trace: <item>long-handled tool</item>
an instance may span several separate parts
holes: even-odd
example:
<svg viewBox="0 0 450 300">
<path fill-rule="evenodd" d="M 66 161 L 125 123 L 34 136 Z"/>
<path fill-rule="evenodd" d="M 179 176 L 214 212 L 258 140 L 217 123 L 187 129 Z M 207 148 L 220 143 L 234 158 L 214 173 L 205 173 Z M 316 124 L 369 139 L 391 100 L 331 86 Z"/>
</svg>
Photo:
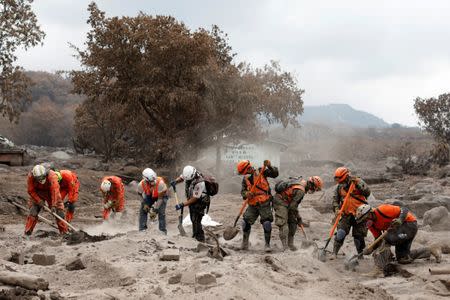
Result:
<svg viewBox="0 0 450 300">
<path fill-rule="evenodd" d="M 57 226 L 53 224 L 53 222 L 42 216 L 38 215 L 38 219 L 42 222 L 47 224 L 52 227 L 56 229 L 58 229 L 58 227 Z M 7 199 L 8 202 L 13 205 L 19 209 L 22 209 L 24 211 L 28 211 L 28 209 L 20 204 L 10 199 Z"/>
<path fill-rule="evenodd" d="M 248 202 L 247 200 L 244 200 L 240 209 L 239 214 L 238 214 L 232 227 L 227 227 L 224 231 L 223 236 L 225 240 L 230 240 L 234 238 L 238 233 L 239 231 L 236 227 L 237 223 L 243 212 Z M 256 187 L 260 182 L 266 167 L 267 166 L 263 166 L 256 180 L 253 184 L 252 188 L 250 190 L 251 194 L 252 192 L 253 194 Z"/>
<path fill-rule="evenodd" d="M 323 262 L 327 261 L 326 260 L 326 249 L 328 246 L 334 234 L 334 232 L 339 222 L 343 212 L 347 205 L 348 200 L 355 187 L 355 186 L 354 182 L 352 182 L 344 200 L 340 210 L 339 211 L 333 226 L 332 227 L 329 233 L 329 236 L 324 247 L 318 250 L 318 259 Z"/>
<path fill-rule="evenodd" d="M 79 230 L 74 227 L 74 226 L 69 223 L 63 218 L 61 217 L 57 214 L 53 212 L 50 208 L 45 205 L 43 205 L 44 210 L 45 210 L 51 214 L 60 221 L 62 222 L 69 227 L 72 231 L 79 232 Z"/>
<path fill-rule="evenodd" d="M 363 252 L 357 254 L 353 256 L 345 262 L 345 269 L 347 270 L 351 270 L 353 271 L 358 263 L 358 259 L 364 256 L 363 255 L 364 251 L 363 249 Z M 373 242 L 368 246 L 364 249 L 367 250 L 368 250 L 372 251 L 377 245 L 380 241 L 384 239 L 388 232 L 388 230 L 386 230 Z"/>
<path fill-rule="evenodd" d="M 180 235 L 182 236 L 186 236 L 186 233 L 182 224 L 183 220 L 183 212 L 184 208 L 182 207 L 180 211 L 178 226 L 177 225 Z M 176 190 L 175 188 L 173 189 L 176 202 L 177 206 L 179 203 L 179 201 Z"/>
<path fill-rule="evenodd" d="M 311 240 L 309 240 L 309 239 L 304 229 L 304 228 L 303 224 L 298 224 L 299 229 L 301 230 L 304 238 L 302 241 L 301 246 L 301 248 L 307 248 L 311 246 L 312 246 L 316 249 L 318 248 L 317 243 Z"/>
</svg>

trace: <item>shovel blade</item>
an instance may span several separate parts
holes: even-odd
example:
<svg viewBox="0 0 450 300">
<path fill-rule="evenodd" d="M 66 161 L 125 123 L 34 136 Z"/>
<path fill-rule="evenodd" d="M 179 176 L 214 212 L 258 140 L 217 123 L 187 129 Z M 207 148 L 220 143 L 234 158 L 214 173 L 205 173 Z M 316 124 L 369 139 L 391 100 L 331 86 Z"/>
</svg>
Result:
<svg viewBox="0 0 450 300">
<path fill-rule="evenodd" d="M 326 262 L 326 253 L 325 249 L 319 249 L 318 253 L 318 257 L 319 261 L 324 262 Z"/>
<path fill-rule="evenodd" d="M 181 236 L 186 236 L 186 233 L 182 224 L 183 218 L 180 214 L 179 218 L 179 222 L 177 227 L 178 227 L 179 232 Z"/>
<path fill-rule="evenodd" d="M 239 230 L 235 227 L 227 227 L 224 232 L 223 234 L 223 238 L 228 241 L 228 240 L 232 240 L 239 232 Z"/>
</svg>

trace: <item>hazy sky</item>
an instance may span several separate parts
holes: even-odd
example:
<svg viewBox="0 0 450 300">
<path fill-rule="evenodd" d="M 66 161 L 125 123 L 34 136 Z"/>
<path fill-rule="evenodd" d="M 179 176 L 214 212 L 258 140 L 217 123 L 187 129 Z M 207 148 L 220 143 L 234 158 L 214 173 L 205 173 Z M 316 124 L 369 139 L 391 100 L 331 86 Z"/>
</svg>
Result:
<svg viewBox="0 0 450 300">
<path fill-rule="evenodd" d="M 295 0 L 289 1 L 273 0 L 245 1 L 181 0 L 177 1 L 163 0 L 133 1 L 106 0 L 97 2 L 100 8 L 106 11 L 108 16 L 135 15 L 140 11 L 150 14 L 169 14 L 184 22 L 192 29 L 218 24 L 229 36 L 230 44 L 238 55 L 236 60 L 245 60 L 259 67 L 272 59 L 280 61 L 283 68 L 293 72 L 306 92 L 304 99 L 306 105 L 318 105 L 332 103 L 347 103 L 358 109 L 373 113 L 391 123 L 396 122 L 408 125 L 416 125 L 416 119 L 412 107 L 414 97 L 431 97 L 450 91 L 450 1 L 415 1 L 411 0 L 381 1 L 305 1 Z M 33 7 L 40 23 L 47 35 L 43 47 L 36 47 L 26 52 L 20 52 L 19 61 L 26 69 L 52 71 L 78 68 L 78 61 L 72 57 L 74 51 L 68 46 L 68 42 L 82 46 L 87 30 L 87 7 L 90 1 L 82 0 L 35 0 Z"/>
</svg>

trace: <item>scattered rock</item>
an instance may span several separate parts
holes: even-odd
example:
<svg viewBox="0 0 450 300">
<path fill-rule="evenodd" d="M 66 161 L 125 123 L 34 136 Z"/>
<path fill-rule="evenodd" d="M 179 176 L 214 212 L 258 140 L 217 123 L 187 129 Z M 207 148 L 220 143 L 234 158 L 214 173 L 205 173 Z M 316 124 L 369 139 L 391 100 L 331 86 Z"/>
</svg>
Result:
<svg viewBox="0 0 450 300">
<path fill-rule="evenodd" d="M 200 242 L 200 244 L 199 242 L 196 248 L 196 252 L 205 252 L 209 251 L 209 248 L 207 244 L 203 243 Z"/>
<path fill-rule="evenodd" d="M 129 276 L 128 277 L 122 278 L 120 281 L 120 286 L 124 287 L 126 286 L 130 286 L 136 283 L 136 279 Z"/>
<path fill-rule="evenodd" d="M 22 265 L 25 263 L 25 257 L 23 252 L 14 252 L 10 254 L 12 255 L 11 256 L 9 260 L 9 261 L 17 264 Z"/>
<path fill-rule="evenodd" d="M 36 254 L 34 254 L 32 258 L 33 259 L 33 263 L 37 265 L 46 266 L 55 264 L 56 260 L 55 255 Z"/>
<path fill-rule="evenodd" d="M 439 206 L 431 209 L 425 212 L 423 218 L 423 224 L 426 225 L 434 225 L 438 224 L 441 220 L 448 216 L 448 212 L 447 208 L 443 206 Z"/>
<path fill-rule="evenodd" d="M 79 257 L 78 257 L 74 259 L 67 264 L 66 265 L 66 270 L 70 271 L 81 270 L 86 268 L 86 267 L 83 262 Z"/>
<path fill-rule="evenodd" d="M 400 161 L 398 158 L 394 157 L 388 157 L 385 164 L 385 168 L 387 172 L 397 174 L 402 173 L 403 169 L 400 165 Z"/>
<path fill-rule="evenodd" d="M 176 284 L 180 283 L 182 278 L 182 274 L 179 273 L 173 276 L 168 279 L 168 284 Z"/>
<path fill-rule="evenodd" d="M 213 274 L 209 273 L 197 273 L 195 276 L 195 280 L 197 284 L 203 285 L 207 285 L 216 284 L 216 278 Z"/>
<path fill-rule="evenodd" d="M 164 292 L 160 286 L 158 286 L 154 291 L 153 293 L 156 295 L 161 297 L 164 296 Z"/>
<path fill-rule="evenodd" d="M 160 255 L 159 259 L 162 261 L 179 261 L 180 259 L 180 254 L 179 249 L 165 249 Z"/>
<path fill-rule="evenodd" d="M 182 284 L 191 285 L 195 284 L 195 273 L 187 271 L 183 273 L 182 272 L 181 281 Z"/>
<path fill-rule="evenodd" d="M 407 206 L 412 210 L 414 214 L 420 218 L 424 216 L 425 212 L 433 208 L 441 206 L 445 206 L 448 209 L 450 209 L 450 196 L 436 195 L 426 195 L 421 199 L 417 201 L 414 201 L 408 204 Z"/>
<path fill-rule="evenodd" d="M 72 157 L 69 154 L 63 151 L 56 151 L 52 153 L 51 152 L 51 156 L 57 159 L 62 160 L 68 160 Z"/>
<path fill-rule="evenodd" d="M 167 266 L 164 266 L 159 272 L 159 274 L 164 274 L 168 272 L 168 270 Z"/>
<path fill-rule="evenodd" d="M 53 290 L 50 294 L 50 299 L 53 300 L 62 300 L 64 299 L 58 292 L 54 291 Z"/>
</svg>

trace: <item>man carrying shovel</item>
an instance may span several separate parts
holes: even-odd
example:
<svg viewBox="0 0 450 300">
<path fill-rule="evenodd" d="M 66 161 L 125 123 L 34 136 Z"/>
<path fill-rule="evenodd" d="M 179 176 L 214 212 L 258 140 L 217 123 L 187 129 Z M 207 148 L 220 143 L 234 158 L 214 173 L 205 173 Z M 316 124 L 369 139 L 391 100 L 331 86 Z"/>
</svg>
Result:
<svg viewBox="0 0 450 300">
<path fill-rule="evenodd" d="M 357 223 L 355 219 L 356 210 L 360 206 L 367 203 L 367 199 L 370 195 L 370 190 L 366 183 L 360 178 L 351 176 L 349 168 L 341 167 L 335 170 L 335 180 L 338 184 L 335 193 L 333 201 L 333 208 L 337 218 L 340 216 L 335 237 L 333 251 L 333 259 L 337 258 L 338 253 L 344 242 L 345 237 L 349 234 L 351 228 L 352 230 L 352 234 L 357 252 L 361 253 L 365 247 L 365 238 L 367 235 L 367 229 L 364 224 Z"/>
<path fill-rule="evenodd" d="M 241 194 L 244 200 L 247 201 L 248 205 L 243 217 L 243 233 L 242 250 L 248 250 L 251 227 L 259 217 L 264 230 L 265 244 L 265 252 L 271 252 L 270 244 L 273 218 L 271 205 L 272 199 L 270 186 L 267 177 L 276 178 L 279 174 L 278 168 L 272 166 L 269 160 L 264 160 L 264 167 L 257 170 L 252 166 L 249 160 L 239 161 L 237 165 L 237 171 L 240 175 L 244 175 L 242 182 L 242 187 Z"/>
<path fill-rule="evenodd" d="M 61 197 L 57 174 L 51 170 L 47 170 L 43 165 L 36 165 L 28 175 L 27 181 L 28 189 L 28 193 L 30 197 L 29 203 L 30 211 L 26 221 L 25 230 L 25 235 L 31 235 L 38 221 L 38 215 L 40 211 L 45 205 L 46 202 L 51 211 L 64 219 L 64 206 Z M 66 223 L 56 218 L 56 222 L 60 233 L 63 234 L 67 233 L 68 229 Z"/>
<path fill-rule="evenodd" d="M 273 205 L 275 212 L 275 223 L 279 228 L 279 235 L 284 251 L 288 248 L 292 251 L 296 251 L 297 249 L 294 244 L 294 238 L 298 226 L 302 224 L 300 216 L 298 211 L 298 207 L 306 193 L 313 193 L 322 189 L 323 183 L 322 179 L 318 176 L 312 176 L 306 180 L 299 178 L 291 178 L 288 180 L 278 182 L 275 186 L 276 193 L 273 200 Z"/>
</svg>

